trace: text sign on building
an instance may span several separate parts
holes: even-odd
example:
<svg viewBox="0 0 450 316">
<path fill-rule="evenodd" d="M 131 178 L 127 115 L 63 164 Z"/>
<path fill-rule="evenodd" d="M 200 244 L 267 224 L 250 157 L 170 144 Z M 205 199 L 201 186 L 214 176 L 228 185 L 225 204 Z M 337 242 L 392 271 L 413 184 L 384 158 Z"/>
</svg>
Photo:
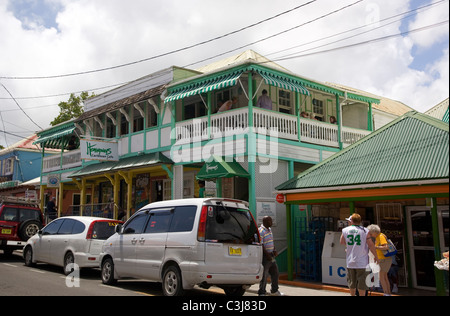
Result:
<svg viewBox="0 0 450 316">
<path fill-rule="evenodd" d="M 98 140 L 80 139 L 81 157 L 82 159 L 104 161 L 119 161 L 118 147 L 118 143 L 116 142 L 102 141 Z"/>
</svg>

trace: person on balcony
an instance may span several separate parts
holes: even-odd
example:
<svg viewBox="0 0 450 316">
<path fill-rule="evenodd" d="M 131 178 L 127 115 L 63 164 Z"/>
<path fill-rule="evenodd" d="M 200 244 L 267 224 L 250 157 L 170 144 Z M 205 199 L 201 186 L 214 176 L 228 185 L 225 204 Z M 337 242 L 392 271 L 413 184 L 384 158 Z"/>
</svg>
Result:
<svg viewBox="0 0 450 316">
<path fill-rule="evenodd" d="M 232 109 L 233 105 L 237 104 L 238 102 L 238 98 L 236 97 L 232 97 L 232 99 L 226 102 L 219 108 L 218 113 L 227 111 Z"/>
<path fill-rule="evenodd" d="M 68 144 L 67 149 L 70 150 L 74 150 L 78 148 L 76 138 L 73 134 Z"/>
<path fill-rule="evenodd" d="M 263 89 L 262 94 L 259 98 L 257 102 L 256 106 L 263 109 L 267 109 L 272 110 L 272 101 L 268 94 L 267 90 Z"/>
</svg>

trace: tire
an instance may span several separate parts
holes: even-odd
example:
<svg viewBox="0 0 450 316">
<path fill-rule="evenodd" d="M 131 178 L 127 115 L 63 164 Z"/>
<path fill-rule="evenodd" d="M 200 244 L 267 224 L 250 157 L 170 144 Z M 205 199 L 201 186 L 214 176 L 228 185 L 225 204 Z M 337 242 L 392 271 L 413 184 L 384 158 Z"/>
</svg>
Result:
<svg viewBox="0 0 450 316">
<path fill-rule="evenodd" d="M 74 256 L 72 252 L 69 252 L 65 255 L 64 260 L 63 266 L 64 270 L 64 274 L 67 275 L 68 275 L 74 271 L 73 266 L 73 265 L 75 262 Z M 69 269 L 70 265 L 72 268 Z"/>
<path fill-rule="evenodd" d="M 108 258 L 103 261 L 101 268 L 101 271 L 102 283 L 108 285 L 112 285 L 116 283 L 117 281 L 114 277 L 114 264 L 112 258 Z"/>
<path fill-rule="evenodd" d="M 42 224 L 39 221 L 35 220 L 29 220 L 22 223 L 19 229 L 19 237 L 23 240 L 21 241 L 26 241 L 33 236 L 42 228 Z"/>
<path fill-rule="evenodd" d="M 185 293 L 184 292 L 180 270 L 175 266 L 173 265 L 169 265 L 164 272 L 163 277 L 162 287 L 164 296 L 181 296 Z"/>
<path fill-rule="evenodd" d="M 23 256 L 24 256 L 25 265 L 28 267 L 32 267 L 35 266 L 35 263 L 33 263 L 33 251 L 31 247 L 32 246 L 29 246 L 25 248 Z"/>
</svg>

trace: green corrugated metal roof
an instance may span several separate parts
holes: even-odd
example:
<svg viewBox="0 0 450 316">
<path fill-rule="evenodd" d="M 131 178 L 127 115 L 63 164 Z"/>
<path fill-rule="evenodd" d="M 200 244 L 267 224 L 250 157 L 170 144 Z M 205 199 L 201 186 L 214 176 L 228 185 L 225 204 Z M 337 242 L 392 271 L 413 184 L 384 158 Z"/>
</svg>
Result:
<svg viewBox="0 0 450 316">
<path fill-rule="evenodd" d="M 275 189 L 280 190 L 287 190 L 332 187 L 341 186 L 419 180 L 425 180 L 449 178 L 449 125 L 441 121 L 419 113 L 412 111 L 362 139 L 356 143 L 281 185 Z"/>
<path fill-rule="evenodd" d="M 87 166 L 73 173 L 68 177 L 72 178 L 95 175 L 96 174 L 110 173 L 115 172 L 119 170 L 124 170 L 134 168 L 141 168 L 152 165 L 161 164 L 173 164 L 173 161 L 168 158 L 161 153 L 157 152 L 133 157 L 129 157 L 121 160 L 118 162 L 108 162 L 94 163 Z"/>
</svg>

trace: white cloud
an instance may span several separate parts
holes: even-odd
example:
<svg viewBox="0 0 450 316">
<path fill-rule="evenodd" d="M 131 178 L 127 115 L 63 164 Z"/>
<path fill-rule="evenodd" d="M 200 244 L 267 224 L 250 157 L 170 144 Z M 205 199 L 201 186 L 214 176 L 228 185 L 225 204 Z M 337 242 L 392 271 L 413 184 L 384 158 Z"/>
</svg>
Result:
<svg viewBox="0 0 450 316">
<path fill-rule="evenodd" d="M 441 22 L 449 19 L 449 3 L 450 2 L 446 1 L 438 5 L 436 9 L 428 10 L 418 13 L 416 19 L 412 21 L 409 25 L 409 30 L 413 30 L 419 28 L 429 25 Z M 440 42 L 446 39 L 448 42 L 449 31 L 448 24 L 441 27 L 437 28 L 432 31 L 428 32 L 423 32 L 411 34 L 410 36 L 416 45 L 423 49 L 431 47 L 434 43 Z M 431 2 L 435 3 L 440 0 L 434 0 Z"/>
<path fill-rule="evenodd" d="M 47 4 L 60 9 L 55 20 L 56 28 L 46 28 L 39 24 L 25 29 L 20 21 L 8 9 L 9 0 L 0 0 L 0 76 L 40 76 L 70 73 L 109 67 L 150 57 L 193 44 L 227 33 L 300 5 L 298 0 L 275 1 L 259 0 L 215 2 L 208 0 L 193 0 L 185 1 L 173 0 L 159 1 L 135 0 L 128 2 L 121 0 L 109 0 L 107 4 L 101 0 L 45 0 Z M 298 74 L 317 80 L 341 83 L 398 100 L 418 110 L 425 110 L 448 97 L 448 44 L 446 54 L 439 60 L 430 60 L 428 67 L 421 71 L 411 70 L 409 66 L 414 58 L 412 48 L 416 45 L 427 47 L 446 38 L 448 43 L 448 26 L 432 32 L 416 33 L 405 38 L 399 38 L 329 53 L 282 61 L 278 63 Z M 51 95 L 74 91 L 89 90 L 132 80 L 172 65 L 183 66 L 253 42 L 311 20 L 356 1 L 321 0 L 284 16 L 227 38 L 176 54 L 128 67 L 88 75 L 46 80 L 0 80 L 16 97 Z M 253 49 L 275 60 L 281 56 L 342 38 L 351 34 L 343 35 L 276 54 L 269 54 L 341 32 L 407 11 L 410 4 L 410 0 L 371 0 L 360 4 L 287 33 L 243 49 Z M 23 108 L 38 107 L 27 111 L 44 129 L 58 113 L 58 107 L 40 107 L 68 100 L 68 95 L 53 98 L 18 100 Z M 398 33 L 401 25 L 400 21 L 387 27 L 376 29 L 377 24 L 368 26 L 374 32 L 318 49 L 322 50 Z M 409 25 L 410 29 L 435 23 L 449 15 L 440 7 L 421 14 Z M 30 130 L 38 130 L 20 111 L 2 112 L 4 120 Z M 13 100 L 0 100 L 0 111 L 18 109 Z M 19 127 L 7 125 L 7 130 L 18 131 Z M 0 88 L 0 99 L 9 96 Z"/>
</svg>

